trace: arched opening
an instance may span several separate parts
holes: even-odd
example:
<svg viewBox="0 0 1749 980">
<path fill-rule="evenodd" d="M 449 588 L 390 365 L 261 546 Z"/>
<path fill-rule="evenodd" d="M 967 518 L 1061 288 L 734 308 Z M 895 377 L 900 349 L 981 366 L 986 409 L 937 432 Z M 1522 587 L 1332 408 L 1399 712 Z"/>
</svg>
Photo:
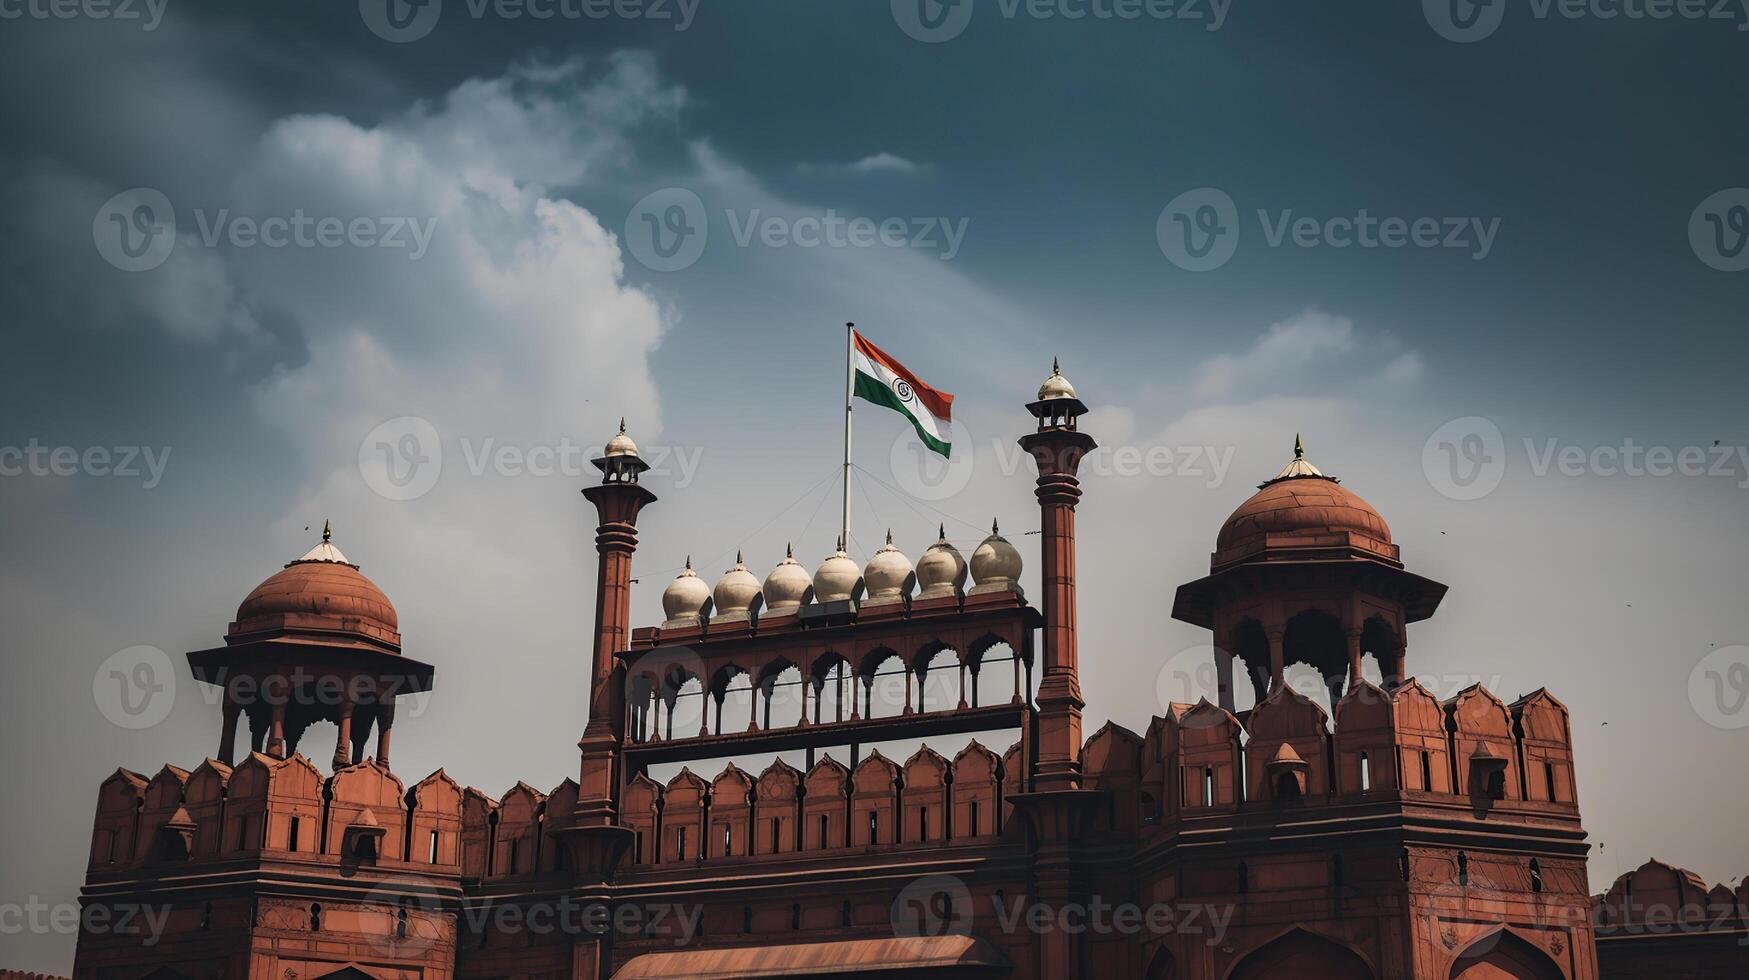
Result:
<svg viewBox="0 0 1749 980">
<path fill-rule="evenodd" d="M 704 687 L 698 677 L 689 675 L 677 680 L 665 719 L 672 736 L 666 730 L 663 737 L 689 738 L 708 733 L 703 729 L 706 721 Z"/>
<path fill-rule="evenodd" d="M 1278 980 L 1289 976 L 1298 980 L 1373 980 L 1374 975 L 1363 959 L 1353 951 L 1331 940 L 1301 929 L 1294 929 L 1245 956 L 1229 976 L 1229 980 Z"/>
<path fill-rule="evenodd" d="M 910 705 L 910 681 L 909 670 L 903 658 L 890 649 L 883 648 L 871 654 L 867 659 L 863 676 L 865 689 L 863 718 L 884 718 L 901 716 Z"/>
<path fill-rule="evenodd" d="M 786 661 L 780 661 L 771 665 L 763 672 L 760 685 L 759 726 L 763 729 L 779 729 L 793 727 L 802 721 L 806 697 L 800 669 Z"/>
<path fill-rule="evenodd" d="M 1022 690 L 1022 666 L 1010 644 L 993 637 L 987 637 L 973 645 L 969 669 L 967 700 L 973 708 L 1019 702 L 1025 696 Z"/>
<path fill-rule="evenodd" d="M 1562 974 L 1558 967 L 1543 951 L 1514 933 L 1501 930 L 1484 937 L 1467 947 L 1454 962 L 1450 975 L 1453 980 L 1562 980 Z"/>
<path fill-rule="evenodd" d="M 1238 662 L 1238 669 L 1246 676 L 1233 679 L 1236 688 L 1248 680 L 1251 694 L 1251 706 L 1267 697 L 1271 671 L 1268 640 L 1261 623 L 1254 619 L 1246 618 L 1236 625 L 1230 633 L 1228 649 Z M 1233 693 L 1234 708 L 1240 707 L 1236 689 Z"/>
<path fill-rule="evenodd" d="M 917 658 L 916 710 L 920 712 L 953 710 L 958 707 L 962 691 L 960 661 L 957 652 L 940 644 L 932 644 L 924 648 Z"/>
<path fill-rule="evenodd" d="M 1347 657 L 1347 640 L 1341 625 L 1335 617 L 1321 610 L 1304 610 L 1287 621 L 1283 639 L 1284 665 L 1303 663 L 1317 670 L 1327 690 L 1326 709 L 1331 711 L 1341 696 L 1348 668 Z"/>
<path fill-rule="evenodd" d="M 858 689 L 849 664 L 838 654 L 827 654 L 814 663 L 812 680 L 813 706 L 811 716 L 816 723 L 830 723 L 849 719 L 852 715 L 852 706 Z"/>
<path fill-rule="evenodd" d="M 1149 961 L 1145 974 L 1146 980 L 1176 980 L 1178 974 L 1174 957 L 1168 949 L 1161 947 L 1153 955 Z"/>
<path fill-rule="evenodd" d="M 735 733 L 748 731 L 752 724 L 754 703 L 751 675 L 739 668 L 727 668 L 728 673 L 718 690 L 718 703 L 715 709 L 716 715 L 712 723 L 713 731 L 720 733 Z"/>
</svg>

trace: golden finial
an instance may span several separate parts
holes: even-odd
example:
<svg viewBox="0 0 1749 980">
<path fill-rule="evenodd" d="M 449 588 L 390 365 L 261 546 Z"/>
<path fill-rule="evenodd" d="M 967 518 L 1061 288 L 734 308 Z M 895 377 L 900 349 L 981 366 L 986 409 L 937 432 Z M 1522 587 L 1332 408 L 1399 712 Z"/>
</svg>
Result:
<svg viewBox="0 0 1749 980">
<path fill-rule="evenodd" d="M 619 422 L 619 433 L 624 434 L 626 430 L 626 421 L 624 416 L 622 416 Z"/>
<path fill-rule="evenodd" d="M 1053 359 L 1053 365 L 1052 372 L 1053 376 L 1060 376 L 1060 370 L 1058 358 L 1054 354 Z"/>
<path fill-rule="evenodd" d="M 999 536 L 999 520 L 993 517 L 991 536 Z"/>
<path fill-rule="evenodd" d="M 893 544 L 893 534 L 891 528 L 888 528 L 886 534 L 886 544 L 890 546 Z"/>
<path fill-rule="evenodd" d="M 330 542 L 332 535 L 331 522 L 325 518 L 322 536 L 323 543 Z"/>
<path fill-rule="evenodd" d="M 1294 449 L 1294 455 L 1296 459 L 1303 458 L 1303 444 L 1299 433 L 1296 434 Z"/>
<path fill-rule="evenodd" d="M 793 558 L 793 543 L 786 542 L 786 559 Z"/>
<path fill-rule="evenodd" d="M 944 541 L 946 540 L 945 533 L 945 524 L 943 522 L 938 525 L 938 540 Z"/>
</svg>

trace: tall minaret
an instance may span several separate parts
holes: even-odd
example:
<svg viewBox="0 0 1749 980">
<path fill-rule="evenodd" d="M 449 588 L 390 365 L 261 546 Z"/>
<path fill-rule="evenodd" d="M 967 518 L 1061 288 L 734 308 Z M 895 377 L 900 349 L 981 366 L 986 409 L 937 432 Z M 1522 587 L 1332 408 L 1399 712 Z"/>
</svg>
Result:
<svg viewBox="0 0 1749 980">
<path fill-rule="evenodd" d="M 602 482 L 581 491 L 597 508 L 596 548 L 598 553 L 598 574 L 588 722 L 580 744 L 582 755 L 576 823 L 580 826 L 614 823 L 615 767 L 623 735 L 624 690 L 615 673 L 615 654 L 629 648 L 631 563 L 637 544 L 636 519 L 642 507 L 657 500 L 655 494 L 639 485 L 639 476 L 650 467 L 639 457 L 636 444 L 627 436 L 622 418 L 619 432 L 606 444 L 603 456 L 592 461 L 602 473 Z"/>
<path fill-rule="evenodd" d="M 1036 788 L 1040 791 L 1080 789 L 1081 710 L 1084 705 L 1078 681 L 1076 586 L 1075 508 L 1081 496 L 1077 474 L 1082 458 L 1097 446 L 1093 438 L 1078 430 L 1078 418 L 1088 411 L 1054 361 L 1052 373 L 1040 387 L 1037 400 L 1026 407 L 1038 420 L 1038 430 L 1019 439 L 1020 445 L 1032 455 L 1039 472 L 1035 493 L 1041 508 L 1044 626 L 1043 674 L 1037 699 L 1040 708 Z"/>
</svg>

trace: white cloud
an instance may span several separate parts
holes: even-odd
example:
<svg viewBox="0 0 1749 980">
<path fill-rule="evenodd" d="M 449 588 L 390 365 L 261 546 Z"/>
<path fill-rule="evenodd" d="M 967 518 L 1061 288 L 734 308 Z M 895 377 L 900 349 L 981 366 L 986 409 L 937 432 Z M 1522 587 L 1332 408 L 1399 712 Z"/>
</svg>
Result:
<svg viewBox="0 0 1749 980">
<path fill-rule="evenodd" d="M 805 162 L 797 165 L 797 171 L 804 174 L 849 175 L 891 174 L 905 176 L 915 176 L 933 169 L 931 165 L 917 162 L 889 152 L 882 151 L 848 163 L 827 163 L 821 164 Z"/>
<path fill-rule="evenodd" d="M 1350 318 L 1309 309 L 1270 326 L 1252 346 L 1243 352 L 1217 355 L 1200 366 L 1193 386 L 1198 399 L 1217 400 L 1236 396 L 1264 397 L 1275 395 L 1326 391 L 1333 376 L 1350 385 L 1377 378 L 1397 385 L 1420 379 L 1423 362 L 1415 351 L 1403 351 L 1381 367 L 1378 362 L 1383 356 L 1398 352 L 1399 345 L 1391 336 L 1365 336 L 1357 332 Z"/>
</svg>

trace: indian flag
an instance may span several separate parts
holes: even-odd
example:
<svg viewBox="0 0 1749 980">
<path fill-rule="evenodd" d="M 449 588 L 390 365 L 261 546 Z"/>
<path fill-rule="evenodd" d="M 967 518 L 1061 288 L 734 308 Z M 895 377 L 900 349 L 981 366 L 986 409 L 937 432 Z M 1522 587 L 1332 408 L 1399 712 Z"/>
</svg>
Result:
<svg viewBox="0 0 1749 980">
<path fill-rule="evenodd" d="M 909 418 L 922 442 L 930 449 L 946 457 L 950 454 L 950 420 L 953 395 L 939 391 L 922 382 L 908 369 L 857 333 L 853 332 L 854 395 L 868 401 L 894 409 Z"/>
</svg>

